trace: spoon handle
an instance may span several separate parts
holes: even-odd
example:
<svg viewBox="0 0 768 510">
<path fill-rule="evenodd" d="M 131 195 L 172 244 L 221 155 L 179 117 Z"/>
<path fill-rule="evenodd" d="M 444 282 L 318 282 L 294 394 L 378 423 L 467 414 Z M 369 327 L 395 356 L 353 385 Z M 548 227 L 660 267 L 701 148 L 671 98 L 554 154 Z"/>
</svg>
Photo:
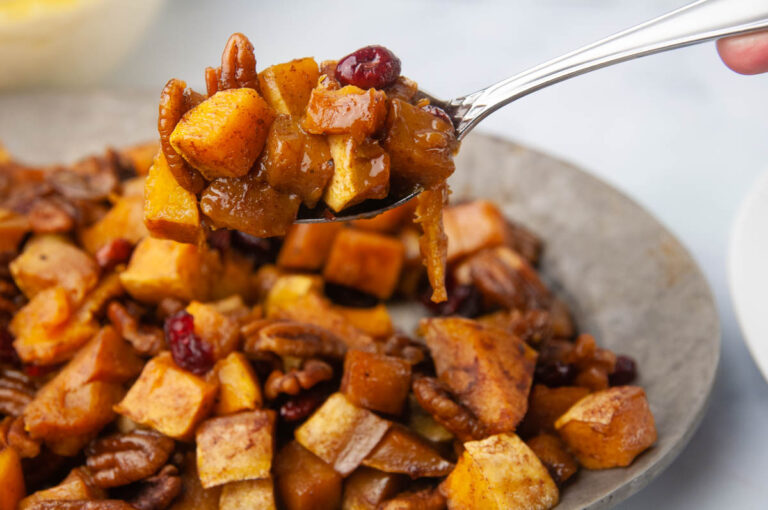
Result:
<svg viewBox="0 0 768 510">
<path fill-rule="evenodd" d="M 547 86 L 590 71 L 639 57 L 732 35 L 768 28 L 768 0 L 699 0 L 671 12 L 593 43 L 464 97 L 451 100 L 447 105 L 456 120 L 457 137 L 462 138 L 481 120 L 499 108 L 521 97 Z"/>
</svg>

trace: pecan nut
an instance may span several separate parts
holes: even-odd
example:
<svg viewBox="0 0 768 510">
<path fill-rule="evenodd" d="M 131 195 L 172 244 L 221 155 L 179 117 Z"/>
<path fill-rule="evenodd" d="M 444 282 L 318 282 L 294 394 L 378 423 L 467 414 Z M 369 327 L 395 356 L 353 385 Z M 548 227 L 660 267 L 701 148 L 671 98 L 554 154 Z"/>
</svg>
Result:
<svg viewBox="0 0 768 510">
<path fill-rule="evenodd" d="M 12 447 L 18 452 L 21 458 L 33 458 L 39 455 L 41 450 L 41 441 L 37 439 L 32 438 L 25 429 L 23 417 L 6 417 L 0 424 L 0 445 Z"/>
<path fill-rule="evenodd" d="M 514 309 L 497 312 L 478 319 L 480 323 L 509 331 L 530 345 L 536 346 L 540 345 L 552 336 L 552 326 L 549 312 L 537 309 L 525 310 Z"/>
<path fill-rule="evenodd" d="M 521 225 L 511 221 L 507 220 L 506 236 L 508 245 L 516 252 L 523 256 L 530 264 L 535 265 L 537 264 L 541 254 L 543 244 L 542 240 L 531 231 Z"/>
<path fill-rule="evenodd" d="M 521 256 L 509 248 L 503 246 L 479 252 L 468 260 L 469 270 L 472 281 L 478 288 L 488 301 L 507 309 L 548 309 L 552 299 L 548 289 L 541 280 L 533 267 Z"/>
<path fill-rule="evenodd" d="M 437 379 L 429 377 L 418 377 L 413 381 L 412 388 L 414 395 L 422 408 L 432 415 L 434 419 L 463 442 L 480 439 L 487 435 L 484 427 L 472 413 L 462 405 L 452 400 L 448 392 Z"/>
<path fill-rule="evenodd" d="M 310 359 L 303 363 L 300 370 L 292 370 L 288 373 L 284 373 L 280 370 L 276 370 L 271 373 L 265 384 L 265 394 L 267 398 L 271 400 L 276 398 L 282 393 L 290 395 L 298 395 L 302 389 L 309 389 L 323 381 L 330 380 L 333 376 L 333 368 L 325 362 L 320 360 Z"/>
<path fill-rule="evenodd" d="M 346 351 L 346 344 L 334 334 L 327 330 L 313 325 L 287 321 L 272 324 L 258 330 L 258 336 L 247 336 L 244 349 L 246 353 L 252 353 L 260 351 L 269 351 L 281 356 L 293 356 L 303 358 L 319 357 L 324 358 L 343 358 Z"/>
<path fill-rule="evenodd" d="M 240 33 L 234 33 L 228 40 L 222 55 L 218 90 L 224 90 L 236 88 L 251 88 L 259 91 L 258 75 L 256 71 L 256 60 L 253 46 L 246 36 Z"/>
<path fill-rule="evenodd" d="M 31 378 L 22 372 L 14 369 L 5 369 L 0 372 L 0 414 L 17 417 L 21 416 L 24 410 L 34 397 L 36 392 L 36 388 Z"/>
<path fill-rule="evenodd" d="M 109 241 L 99 248 L 96 252 L 94 256 L 98 265 L 105 271 L 111 270 L 119 264 L 126 263 L 129 259 L 133 250 L 133 244 L 125 238 L 117 238 Z"/>
<path fill-rule="evenodd" d="M 107 311 L 107 315 L 110 320 L 119 334 L 132 345 L 137 352 L 142 355 L 153 356 L 159 353 L 165 346 L 165 339 L 162 328 L 155 326 L 140 324 L 137 318 L 124 306 L 117 302 L 111 302 L 108 307 Z"/>
<path fill-rule="evenodd" d="M 411 365 L 417 365 L 426 359 L 426 350 L 424 346 L 419 344 L 411 338 L 405 335 L 399 334 L 395 334 L 387 339 L 383 346 L 383 353 L 387 355 L 402 358 Z"/>
<path fill-rule="evenodd" d="M 131 498 L 127 500 L 136 510 L 163 510 L 168 507 L 181 491 L 182 487 L 182 482 L 176 467 L 169 464 L 162 468 L 158 474 L 139 482 L 139 487 Z"/>
<path fill-rule="evenodd" d="M 128 484 L 153 475 L 160 467 L 166 463 L 174 447 L 174 440 L 153 431 L 137 430 L 126 434 L 119 434 L 95 440 L 86 447 L 87 467 L 92 471 L 94 483 L 100 488 L 110 488 Z"/>
<path fill-rule="evenodd" d="M 185 92 L 186 82 L 172 78 L 166 84 L 161 94 L 158 116 L 158 130 L 160 138 L 161 149 L 170 170 L 181 187 L 193 193 L 201 191 L 205 184 L 203 177 L 197 170 L 188 165 L 181 155 L 177 153 L 170 143 L 170 136 L 178 122 L 186 111 L 190 109 L 190 94 Z"/>
</svg>

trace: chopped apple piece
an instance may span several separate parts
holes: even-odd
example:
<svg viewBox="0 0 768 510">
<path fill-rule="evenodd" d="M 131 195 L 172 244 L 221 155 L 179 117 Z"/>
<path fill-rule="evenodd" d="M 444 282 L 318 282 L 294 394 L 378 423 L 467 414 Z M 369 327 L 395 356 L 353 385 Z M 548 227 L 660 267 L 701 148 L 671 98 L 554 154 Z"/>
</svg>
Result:
<svg viewBox="0 0 768 510">
<path fill-rule="evenodd" d="M 534 510 L 544 510 L 552 508 L 558 503 L 559 495 L 557 487 L 545 468 L 530 448 L 514 434 L 500 434 L 478 441 L 471 441 L 464 444 L 465 450 L 459 459 L 457 466 L 442 484 L 441 490 L 448 499 L 448 509 L 473 508 L 481 508 L 489 510 L 501 510 L 515 508 L 522 508 Z"/>
<path fill-rule="evenodd" d="M 411 366 L 403 359 L 370 352 L 355 350 L 349 350 L 346 355 L 341 390 L 353 404 L 373 410 L 395 415 L 401 414 L 408 394 L 410 390 L 411 372 Z"/>
<path fill-rule="evenodd" d="M 217 363 L 215 370 L 219 384 L 219 394 L 214 410 L 215 414 L 220 416 L 246 410 L 253 410 L 261 407 L 262 403 L 261 389 L 256 375 L 249 362 L 241 352 L 233 352 Z"/>
<path fill-rule="evenodd" d="M 324 265 L 330 252 L 333 241 L 336 236 L 343 227 L 340 223 L 336 222 L 323 223 L 295 224 L 289 230 L 285 238 L 277 259 L 277 265 L 283 268 L 297 270 L 315 271 L 321 269 Z"/>
<path fill-rule="evenodd" d="M 655 424 L 644 390 L 635 386 L 619 386 L 593 393 L 581 399 L 555 422 L 555 427 L 576 457 L 581 465 L 589 469 L 604 469 L 629 465 L 635 457 L 648 448 L 656 441 L 657 435 Z"/>
<path fill-rule="evenodd" d="M 330 181 L 323 195 L 323 199 L 330 208 L 337 212 L 368 199 L 379 199 L 384 198 L 389 194 L 390 176 L 390 156 L 376 141 L 368 139 L 360 141 L 352 135 L 329 135 L 328 140 L 334 164 L 334 171 Z"/>
<path fill-rule="evenodd" d="M 359 466 L 384 436 L 391 424 L 367 410 L 353 405 L 342 393 L 335 393 L 329 397 L 319 409 L 303 424 L 295 431 L 295 438 L 303 446 L 332 466 L 341 476 L 347 476 Z"/>
<path fill-rule="evenodd" d="M 229 483 L 223 486 L 219 502 L 219 510 L 276 510 L 274 491 L 274 484 L 271 478 L 256 480 L 249 480 Z"/>
<path fill-rule="evenodd" d="M 187 312 L 193 316 L 194 332 L 205 342 L 211 346 L 214 360 L 221 360 L 237 349 L 239 342 L 239 326 L 236 320 L 218 311 L 215 304 L 192 301 L 186 308 Z"/>
<path fill-rule="evenodd" d="M 207 488 L 232 482 L 268 478 L 271 470 L 275 437 L 275 412 L 271 410 L 256 410 L 220 417 L 211 418 L 201 424 L 196 433 L 198 471 L 202 487 Z"/>
<path fill-rule="evenodd" d="M 405 474 L 414 479 L 424 477 L 440 477 L 448 475 L 454 467 L 452 463 L 446 460 L 431 446 L 423 439 L 406 428 L 401 426 L 393 425 L 381 441 L 361 464 L 384 472 Z"/>
<path fill-rule="evenodd" d="M 329 135 L 348 134 L 359 140 L 376 132 L 383 124 L 387 116 L 386 95 L 383 91 L 373 89 L 363 90 L 354 86 L 346 86 L 337 90 L 321 87 L 313 88 L 307 107 L 302 127 L 309 133 Z"/>
<path fill-rule="evenodd" d="M 383 299 L 389 298 L 396 287 L 404 259 L 404 246 L 399 239 L 377 233 L 351 229 L 344 229 L 336 236 L 323 272 L 324 278 L 329 282 L 355 288 Z"/>
<path fill-rule="evenodd" d="M 148 362 L 137 380 L 130 389 L 125 397 L 115 408 L 116 412 L 125 416 L 138 423 L 151 427 L 168 436 L 176 439 L 187 440 L 192 437 L 196 425 L 206 417 L 213 406 L 217 389 L 217 385 L 180 368 L 174 363 L 169 352 L 163 352 Z"/>
<path fill-rule="evenodd" d="M 259 83 L 262 94 L 271 107 L 279 113 L 295 116 L 299 116 L 303 114 L 307 106 L 312 91 L 316 85 L 319 77 L 319 69 L 315 60 L 310 57 L 290 61 L 286 63 L 270 66 L 259 73 Z"/>
<path fill-rule="evenodd" d="M 335 305 L 333 309 L 338 312 L 354 326 L 369 335 L 377 339 L 386 339 L 394 333 L 394 328 L 391 317 L 385 304 L 381 303 L 371 308 L 346 307 L 346 306 Z"/>
<path fill-rule="evenodd" d="M 421 326 L 425 333 L 425 338 L 434 360 L 437 373 L 440 379 L 480 420 L 490 433 L 513 431 L 526 412 L 528 403 L 528 395 L 532 382 L 537 353 L 518 338 L 503 330 L 485 327 L 473 320 L 460 318 L 422 319 Z"/>
<path fill-rule="evenodd" d="M 377 510 L 382 502 L 396 495 L 405 485 L 407 479 L 401 475 L 391 473 L 387 473 L 366 467 L 360 467 L 345 480 L 341 510 Z"/>
<path fill-rule="evenodd" d="M 0 448 L 0 487 L 2 487 L 2 491 L 0 491 L 0 510 L 16 510 L 18 502 L 25 496 L 25 487 L 24 478 L 22 470 L 21 460 L 16 450 L 8 446 Z"/>
<path fill-rule="evenodd" d="M 275 459 L 275 465 L 276 489 L 279 495 L 279 499 L 287 510 L 338 510 L 341 501 L 342 477 L 329 465 L 293 440 L 280 450 Z"/>
<path fill-rule="evenodd" d="M 198 170 L 209 180 L 221 177 L 240 177 L 248 173 L 263 149 L 269 128 L 275 117 L 275 113 L 258 93 L 250 88 L 239 88 L 220 91 L 185 113 L 174 129 L 170 137 L 170 142 L 174 149 L 193 167 Z"/>
<path fill-rule="evenodd" d="M 160 152 L 149 171 L 145 186 L 143 202 L 143 221 L 147 229 L 154 237 L 168 239 L 185 243 L 197 243 L 202 234 L 200 214 L 195 194 L 182 187 L 171 172 L 164 154 Z"/>
</svg>

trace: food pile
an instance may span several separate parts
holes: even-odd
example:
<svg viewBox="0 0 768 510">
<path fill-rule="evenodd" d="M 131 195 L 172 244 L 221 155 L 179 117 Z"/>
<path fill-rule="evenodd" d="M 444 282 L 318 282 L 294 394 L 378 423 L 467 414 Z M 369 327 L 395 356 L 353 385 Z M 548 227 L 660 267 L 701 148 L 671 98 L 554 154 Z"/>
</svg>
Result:
<svg viewBox="0 0 768 510">
<path fill-rule="evenodd" d="M 407 204 L 372 219 L 341 223 L 287 225 L 285 237 L 255 236 L 235 222 L 205 229 L 192 192 L 180 184 L 175 171 L 192 168 L 184 160 L 169 158 L 161 143 L 111 150 L 68 166 L 29 168 L 0 152 L 0 510 L 327 509 L 552 509 L 578 469 L 603 469 L 626 466 L 656 441 L 656 431 L 644 390 L 631 384 L 636 376 L 635 361 L 597 346 L 594 337 L 577 331 L 567 305 L 550 291 L 535 269 L 542 251 L 541 241 L 524 227 L 507 219 L 495 204 L 482 200 L 451 205 L 444 210 L 446 300 L 436 303 L 421 257 L 419 204 Z M 387 305 L 399 301 L 424 310 L 417 331 L 403 331 L 394 324 Z M 267 186 L 260 173 L 246 177 L 214 177 L 205 187 L 251 179 L 255 197 L 290 197 Z M 210 87 L 232 80 L 242 86 L 221 91 L 254 99 L 242 74 L 232 73 L 209 70 Z"/>
</svg>

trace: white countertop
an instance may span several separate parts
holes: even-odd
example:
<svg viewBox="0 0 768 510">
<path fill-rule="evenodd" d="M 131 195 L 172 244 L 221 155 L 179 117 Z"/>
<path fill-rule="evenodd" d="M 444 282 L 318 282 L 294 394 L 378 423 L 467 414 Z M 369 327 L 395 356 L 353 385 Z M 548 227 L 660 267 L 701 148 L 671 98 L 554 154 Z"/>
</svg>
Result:
<svg viewBox="0 0 768 510">
<path fill-rule="evenodd" d="M 766 508 L 765 477 L 768 472 L 768 388 L 745 348 L 730 302 L 726 271 L 729 231 L 739 204 L 759 174 L 768 170 L 768 77 L 740 77 L 724 68 L 711 44 L 646 58 L 583 76 L 542 91 L 500 111 L 482 123 L 482 129 L 523 142 L 576 163 L 608 181 L 647 207 L 681 239 L 700 263 L 717 297 L 722 324 L 723 348 L 719 377 L 707 417 L 686 450 L 660 478 L 622 505 L 621 509 L 674 508 L 679 509 Z M 243 31 L 254 43 L 260 67 L 310 54 L 323 58 L 338 57 L 367 44 L 385 44 L 402 58 L 404 74 L 419 79 L 421 87 L 442 98 L 469 92 L 596 39 L 684 4 L 685 0 L 529 0 L 505 1 L 437 0 L 327 2 L 313 1 L 289 2 L 171 0 L 145 42 L 105 84 L 155 87 L 174 75 L 201 89 L 203 67 L 216 64 L 229 33 Z"/>
</svg>

